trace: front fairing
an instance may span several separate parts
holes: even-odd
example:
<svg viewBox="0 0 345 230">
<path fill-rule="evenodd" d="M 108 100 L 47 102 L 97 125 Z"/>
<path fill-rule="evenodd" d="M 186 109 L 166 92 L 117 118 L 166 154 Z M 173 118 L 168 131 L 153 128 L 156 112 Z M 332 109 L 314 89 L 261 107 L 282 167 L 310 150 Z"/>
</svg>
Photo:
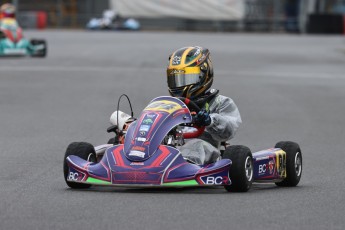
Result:
<svg viewBox="0 0 345 230">
<path fill-rule="evenodd" d="M 22 39 L 16 43 L 12 42 L 10 39 L 4 38 L 6 39 L 0 39 L 0 55 L 28 55 L 32 53 L 32 48 L 28 40 L 24 39 Z"/>
<path fill-rule="evenodd" d="M 150 102 L 150 103 L 144 110 L 137 121 L 133 122 L 127 131 L 124 145 L 117 145 L 107 148 L 102 159 L 99 163 L 92 163 L 73 155 L 68 156 L 66 160 L 69 168 L 68 174 L 66 180 L 71 182 L 101 185 L 124 186 L 177 186 L 181 187 L 190 186 L 201 186 L 230 185 L 231 181 L 228 174 L 231 163 L 230 159 L 223 159 L 212 164 L 203 166 L 187 163 L 177 148 L 160 144 L 169 131 L 179 124 L 192 122 L 192 117 L 189 110 L 185 104 L 177 98 L 169 97 L 158 97 Z"/>
<path fill-rule="evenodd" d="M 1 35 L 0 44 L 0 55 L 25 55 L 30 54 L 32 49 L 31 44 L 28 40 L 23 38 L 23 35 L 22 30 L 18 25 L 16 21 L 12 19 L 8 19 L 1 23 L 0 30 Z"/>
<path fill-rule="evenodd" d="M 169 131 L 178 125 L 184 123 L 192 123 L 192 117 L 188 108 L 182 101 L 173 97 L 165 96 L 156 98 L 150 102 L 148 106 L 145 108 L 137 121 L 131 125 L 125 137 L 124 152 L 127 158 L 133 161 L 142 161 L 146 160 L 154 154 Z"/>
<path fill-rule="evenodd" d="M 0 40 L 0 55 L 27 55 L 31 53 L 32 48 L 30 43 L 28 40 L 16 35 L 16 32 L 7 31 L 6 34 L 2 30 L 1 32 L 6 35 L 6 37 L 1 39 Z"/>
<path fill-rule="evenodd" d="M 124 153 L 124 145 L 116 145 L 107 149 L 103 157 L 99 163 L 92 163 L 73 155 L 67 157 L 66 162 L 69 168 L 66 180 L 72 182 L 100 185 L 125 186 L 132 186 L 136 187 L 149 186 L 176 186 L 180 187 L 191 186 L 204 186 L 227 185 L 231 184 L 228 174 L 231 163 L 230 159 L 224 159 L 205 166 L 204 167 L 186 162 L 178 150 L 170 146 L 160 145 L 153 156 L 144 161 L 132 161 L 127 158 Z"/>
</svg>

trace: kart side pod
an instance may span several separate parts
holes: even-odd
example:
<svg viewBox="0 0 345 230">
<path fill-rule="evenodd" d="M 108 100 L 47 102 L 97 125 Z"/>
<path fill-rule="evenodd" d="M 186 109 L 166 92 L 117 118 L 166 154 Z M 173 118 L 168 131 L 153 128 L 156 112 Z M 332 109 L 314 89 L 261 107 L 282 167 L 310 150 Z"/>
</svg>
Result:
<svg viewBox="0 0 345 230">
<path fill-rule="evenodd" d="M 286 178 L 286 152 L 279 148 L 273 148 L 265 150 L 253 153 L 254 173 L 254 182 L 276 182 L 281 181 Z"/>
</svg>

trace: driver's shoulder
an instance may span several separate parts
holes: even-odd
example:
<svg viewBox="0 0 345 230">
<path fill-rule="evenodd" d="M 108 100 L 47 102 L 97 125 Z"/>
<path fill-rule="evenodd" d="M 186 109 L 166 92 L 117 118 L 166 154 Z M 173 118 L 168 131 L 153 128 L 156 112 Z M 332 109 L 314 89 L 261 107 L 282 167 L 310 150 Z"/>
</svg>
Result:
<svg viewBox="0 0 345 230">
<path fill-rule="evenodd" d="M 210 104 L 214 104 L 213 103 L 220 105 L 224 103 L 225 102 L 230 102 L 230 104 L 233 100 L 229 97 L 219 94 L 217 95 L 212 99 L 214 100 L 211 100 Z"/>
</svg>

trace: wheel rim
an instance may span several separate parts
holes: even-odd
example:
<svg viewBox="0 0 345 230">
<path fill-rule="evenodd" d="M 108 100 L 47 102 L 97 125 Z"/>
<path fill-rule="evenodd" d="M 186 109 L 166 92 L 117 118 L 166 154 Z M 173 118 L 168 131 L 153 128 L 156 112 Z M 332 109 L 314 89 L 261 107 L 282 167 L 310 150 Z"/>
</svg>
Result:
<svg viewBox="0 0 345 230">
<path fill-rule="evenodd" d="M 251 157 L 247 156 L 245 163 L 245 169 L 247 181 L 251 181 L 253 177 L 253 166 Z"/>
<path fill-rule="evenodd" d="M 302 160 L 300 152 L 297 152 L 295 156 L 295 171 L 297 176 L 299 177 L 301 175 L 302 167 Z"/>
</svg>

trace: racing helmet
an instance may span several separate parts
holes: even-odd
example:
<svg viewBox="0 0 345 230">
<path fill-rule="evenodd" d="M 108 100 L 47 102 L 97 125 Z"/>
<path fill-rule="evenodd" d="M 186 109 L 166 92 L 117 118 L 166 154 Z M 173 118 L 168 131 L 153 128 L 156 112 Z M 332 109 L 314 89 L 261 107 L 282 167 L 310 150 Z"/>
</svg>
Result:
<svg viewBox="0 0 345 230">
<path fill-rule="evenodd" d="M 15 18 L 15 13 L 16 9 L 14 5 L 9 3 L 7 3 L 3 4 L 0 8 L 1 19 L 2 18 Z"/>
<path fill-rule="evenodd" d="M 213 82 L 213 68 L 212 63 L 210 57 L 210 53 L 208 49 L 197 46 L 191 46 L 178 49 L 169 56 L 169 61 L 167 69 L 167 80 L 169 92 L 172 96 L 177 97 L 183 97 L 191 99 L 195 99 L 205 94 L 205 93 L 211 86 Z"/>
</svg>

